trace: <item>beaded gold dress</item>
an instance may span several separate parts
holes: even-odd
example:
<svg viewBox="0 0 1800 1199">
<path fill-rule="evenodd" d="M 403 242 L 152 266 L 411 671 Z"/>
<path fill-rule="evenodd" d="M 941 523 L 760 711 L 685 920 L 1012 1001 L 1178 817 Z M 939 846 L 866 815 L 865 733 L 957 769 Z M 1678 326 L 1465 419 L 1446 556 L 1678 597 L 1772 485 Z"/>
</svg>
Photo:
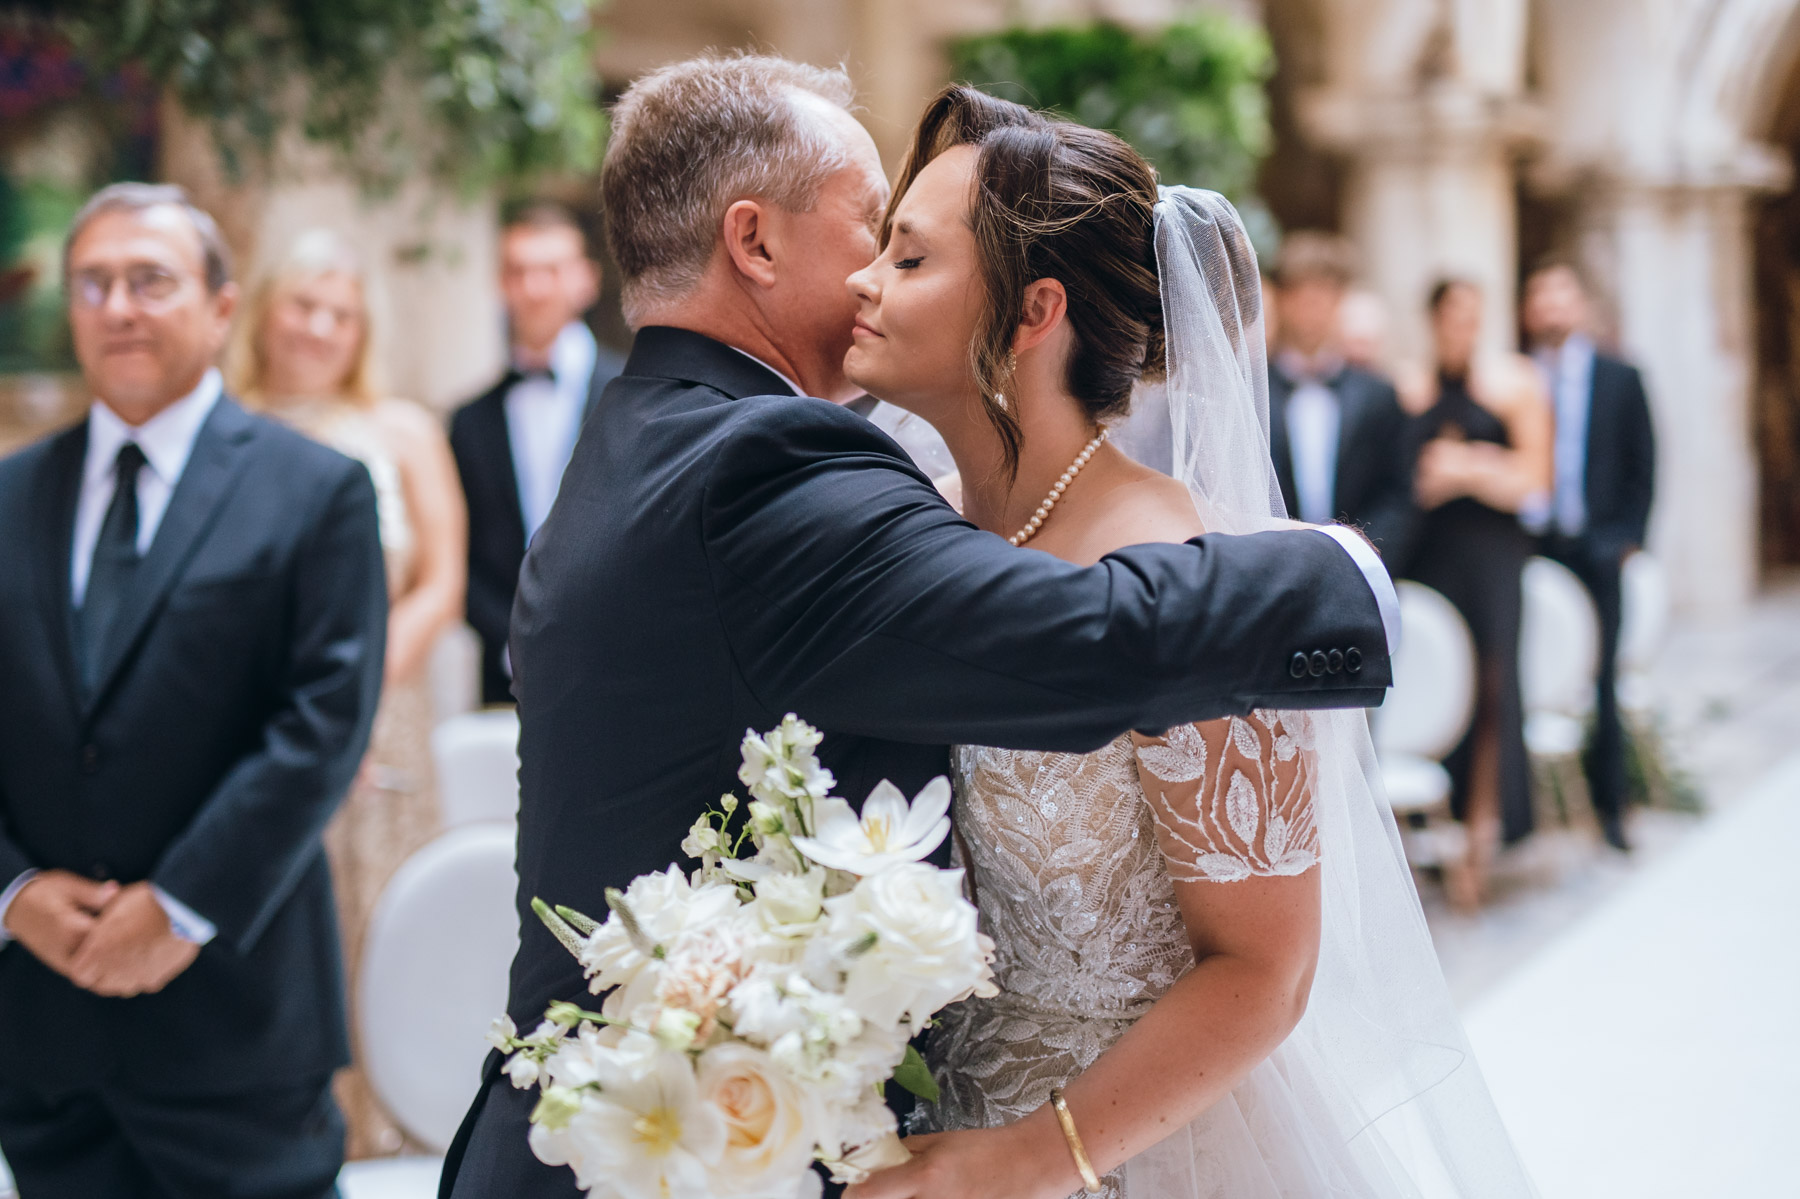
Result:
<svg viewBox="0 0 1800 1199">
<path fill-rule="evenodd" d="M 368 750 L 356 779 L 324 835 L 339 916 L 341 941 L 352 1014 L 354 1056 L 359 1058 L 354 1031 L 363 944 L 372 912 L 383 888 L 401 863 L 440 832 L 441 818 L 429 745 L 435 712 L 424 672 L 412 680 L 385 679 Z M 396 458 L 369 411 L 347 401 L 328 399 L 286 403 L 273 410 L 276 416 L 313 439 L 363 463 L 373 481 L 390 601 L 405 595 L 416 579 L 417 543 Z M 404 1133 L 374 1095 L 358 1064 L 339 1073 L 334 1089 L 348 1126 L 348 1157 L 357 1158 L 394 1154 L 409 1146 Z"/>
<path fill-rule="evenodd" d="M 914 1115 L 915 1131 L 992 1127 L 1021 1119 L 1048 1101 L 1049 1092 L 1087 1069 L 1191 967 L 1195 956 L 1172 889 L 1174 880 L 1226 886 L 1255 875 L 1300 875 L 1320 864 L 1319 838 L 1312 803 L 1313 748 L 1307 715 L 1262 713 L 1176 728 L 1161 738 L 1125 735 L 1092 754 L 1028 752 L 968 746 L 953 749 L 957 843 L 987 933 L 995 940 L 997 996 L 958 1004 L 940 1017 L 927 1053 L 942 1094 Z M 1106 1194 L 1117 1199 L 1289 1199 L 1390 1193 L 1373 1185 L 1343 1120 L 1345 1109 L 1323 1092 L 1325 1071 L 1309 1069 L 1284 1045 L 1227 1097 L 1186 1127 L 1102 1178 Z"/>
</svg>

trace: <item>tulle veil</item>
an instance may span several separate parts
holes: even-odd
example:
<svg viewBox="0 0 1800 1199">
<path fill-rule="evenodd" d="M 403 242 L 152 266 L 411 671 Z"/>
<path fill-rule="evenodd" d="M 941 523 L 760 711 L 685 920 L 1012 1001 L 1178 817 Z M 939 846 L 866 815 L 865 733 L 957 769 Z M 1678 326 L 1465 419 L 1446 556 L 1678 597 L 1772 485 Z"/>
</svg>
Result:
<svg viewBox="0 0 1800 1199">
<path fill-rule="evenodd" d="M 1239 1087 L 1231 1102 L 1126 1167 L 1126 1199 L 1183 1195 L 1198 1178 L 1195 1161 L 1262 1151 L 1269 1176 L 1244 1189 L 1257 1192 L 1464 1199 L 1519 1199 L 1536 1193 L 1503 1125 L 1453 1008 L 1391 813 L 1362 711 L 1312 712 L 1318 756 L 1316 805 L 1322 858 L 1323 924 L 1318 966 L 1307 1012 L 1288 1040 Z M 1131 419 L 1115 435 L 1125 450 L 1186 483 L 1210 531 L 1245 534 L 1274 526 L 1286 516 L 1269 453 L 1267 376 L 1260 279 L 1254 250 L 1234 207 L 1217 192 L 1166 186 L 1156 207 L 1155 241 L 1167 341 L 1166 377 L 1140 386 Z"/>
</svg>

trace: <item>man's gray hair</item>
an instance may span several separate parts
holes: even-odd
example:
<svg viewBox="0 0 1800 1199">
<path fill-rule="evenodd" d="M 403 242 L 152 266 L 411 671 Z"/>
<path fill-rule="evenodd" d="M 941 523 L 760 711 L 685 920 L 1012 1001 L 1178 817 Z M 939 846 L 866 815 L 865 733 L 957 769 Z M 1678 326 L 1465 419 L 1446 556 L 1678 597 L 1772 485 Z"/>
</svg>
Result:
<svg viewBox="0 0 1800 1199">
<path fill-rule="evenodd" d="M 760 198 L 789 211 L 810 211 L 826 178 L 849 163 L 847 148 L 822 122 L 796 110 L 795 93 L 809 93 L 848 110 L 855 94 L 847 73 L 767 55 L 707 55 L 660 68 L 636 80 L 616 103 L 600 182 L 609 242 L 622 276 L 622 304 L 627 323 L 636 328 L 645 314 L 688 293 L 701 277 L 719 238 L 724 211 L 740 198 Z"/>
<path fill-rule="evenodd" d="M 151 184 L 139 182 L 121 182 L 102 188 L 87 200 L 73 218 L 63 244 L 63 269 L 67 278 L 70 251 L 83 230 L 97 217 L 114 212 L 137 213 L 167 206 L 182 211 L 197 234 L 203 250 L 204 278 L 209 292 L 216 294 L 231 278 L 231 266 L 228 248 L 212 216 L 192 202 L 185 189 L 173 184 Z"/>
</svg>

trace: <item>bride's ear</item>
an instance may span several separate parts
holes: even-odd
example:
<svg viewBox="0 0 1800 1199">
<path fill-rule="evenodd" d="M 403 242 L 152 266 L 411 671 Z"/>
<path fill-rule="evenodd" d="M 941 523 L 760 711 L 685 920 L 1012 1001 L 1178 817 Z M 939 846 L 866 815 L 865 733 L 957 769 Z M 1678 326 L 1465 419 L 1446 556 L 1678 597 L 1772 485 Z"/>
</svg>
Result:
<svg viewBox="0 0 1800 1199">
<path fill-rule="evenodd" d="M 1039 345 L 1062 325 L 1067 309 L 1067 297 L 1062 282 L 1052 278 L 1043 278 L 1028 283 L 1023 290 L 1020 322 L 1013 341 L 1013 352 L 1022 353 Z"/>
<path fill-rule="evenodd" d="M 724 216 L 722 232 L 724 247 L 736 272 L 763 288 L 773 287 L 777 278 L 772 244 L 773 228 L 768 214 L 759 202 L 748 198 L 731 203 Z"/>
</svg>

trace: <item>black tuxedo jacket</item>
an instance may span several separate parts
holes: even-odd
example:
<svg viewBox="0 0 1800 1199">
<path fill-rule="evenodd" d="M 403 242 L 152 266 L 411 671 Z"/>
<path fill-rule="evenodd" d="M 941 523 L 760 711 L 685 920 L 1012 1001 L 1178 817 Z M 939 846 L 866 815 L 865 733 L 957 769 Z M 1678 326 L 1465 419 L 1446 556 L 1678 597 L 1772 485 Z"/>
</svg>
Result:
<svg viewBox="0 0 1800 1199">
<path fill-rule="evenodd" d="M 509 376 L 452 415 L 450 441 L 468 505 L 469 525 L 466 618 L 481 639 L 483 703 L 511 703 L 511 683 L 502 659 L 518 577 L 526 548 L 526 532 L 505 409 L 505 398 L 513 380 Z M 596 360 L 588 400 L 589 416 L 601 391 L 623 368 L 623 359 L 601 347 Z"/>
<path fill-rule="evenodd" d="M 1346 366 L 1327 383 L 1339 399 L 1341 415 L 1334 492 L 1334 518 L 1362 530 L 1381 552 L 1390 572 L 1397 576 L 1404 570 L 1419 516 L 1412 497 L 1413 454 L 1406 432 L 1406 423 L 1393 386 L 1383 378 L 1354 366 Z M 1270 449 L 1288 514 L 1297 515 L 1299 510 L 1285 409 L 1295 386 L 1280 369 L 1270 365 Z"/>
<path fill-rule="evenodd" d="M 384 654 L 386 595 L 372 484 L 362 466 L 221 399 L 205 423 L 123 608 L 98 690 L 84 700 L 77 678 L 70 585 L 73 522 L 87 440 L 87 422 L 0 462 L 0 784 L 0 888 L 28 868 L 61 868 L 96 879 L 151 880 L 219 929 L 190 968 L 157 995 L 104 999 L 75 987 L 15 943 L 0 949 L 0 1075 L 77 1088 L 103 1082 L 168 1092 L 225 1093 L 316 1078 L 348 1060 L 336 918 L 320 833 L 359 767 L 377 702 Z"/>
<path fill-rule="evenodd" d="M 1391 678 L 1379 610 L 1363 576 L 1343 549 L 1316 532 L 1283 532 L 1126 549 L 1085 570 L 973 528 L 951 509 L 898 445 L 867 421 L 831 402 L 789 395 L 774 373 L 726 346 L 688 331 L 648 327 L 585 428 L 552 513 L 527 553 L 510 640 L 522 723 L 518 910 L 523 938 L 512 968 L 509 1011 L 520 1027 L 536 1027 L 549 1000 L 584 996 L 580 966 L 528 910 L 533 897 L 604 914 L 604 889 L 681 859 L 678 842 L 707 802 L 734 788 L 744 730 L 772 728 L 790 710 L 824 730 L 821 757 L 854 803 L 886 777 L 910 795 L 947 769 L 947 742 L 1086 752 L 1131 728 L 1155 729 L 1258 707 L 1361 706 L 1379 703 Z M 518 1096 L 492 1078 L 448 1158 L 444 1194 L 563 1194 L 527 1148 Z M 1358 648 L 1360 673 L 1291 674 L 1294 653 Z"/>
<path fill-rule="evenodd" d="M 1584 489 L 1587 517 L 1584 536 L 1596 561 L 1617 564 L 1626 549 L 1643 546 L 1654 493 L 1655 440 L 1647 399 L 1638 369 L 1620 360 L 1597 352 L 1594 362 L 1586 444 Z"/>
</svg>

